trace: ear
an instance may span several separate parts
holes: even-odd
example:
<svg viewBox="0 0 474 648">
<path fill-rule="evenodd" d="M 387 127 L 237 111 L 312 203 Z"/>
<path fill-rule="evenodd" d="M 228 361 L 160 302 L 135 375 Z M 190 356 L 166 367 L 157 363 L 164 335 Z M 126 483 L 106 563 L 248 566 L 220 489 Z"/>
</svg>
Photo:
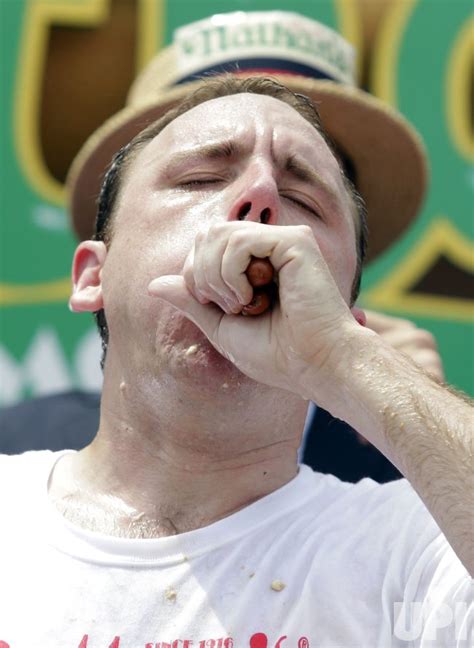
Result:
<svg viewBox="0 0 474 648">
<path fill-rule="evenodd" d="M 365 312 L 361 309 L 357 307 L 353 307 L 350 309 L 352 314 L 355 319 L 360 325 L 365 327 L 366 325 L 366 320 L 367 320 Z"/>
<path fill-rule="evenodd" d="M 72 269 L 73 292 L 70 298 L 69 303 L 70 309 L 75 312 L 93 312 L 103 308 L 103 300 L 101 280 L 101 272 L 107 255 L 107 251 L 104 243 L 99 241 L 93 241 L 89 240 L 81 243 L 77 248 L 74 256 Z"/>
</svg>

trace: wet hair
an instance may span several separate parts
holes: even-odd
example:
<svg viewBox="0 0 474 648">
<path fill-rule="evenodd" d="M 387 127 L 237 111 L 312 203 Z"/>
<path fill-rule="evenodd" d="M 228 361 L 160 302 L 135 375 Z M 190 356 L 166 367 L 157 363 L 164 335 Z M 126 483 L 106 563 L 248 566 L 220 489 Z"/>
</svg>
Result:
<svg viewBox="0 0 474 648">
<path fill-rule="evenodd" d="M 105 175 L 99 196 L 95 228 L 94 240 L 103 241 L 108 248 L 112 241 L 114 221 L 113 215 L 126 173 L 139 152 L 169 124 L 177 118 L 200 104 L 210 100 L 242 93 L 248 93 L 273 97 L 282 101 L 293 108 L 314 127 L 324 140 L 339 162 L 344 185 L 352 201 L 356 234 L 357 265 L 351 291 L 351 304 L 357 299 L 360 289 L 362 266 L 366 254 L 368 233 L 366 208 L 362 198 L 355 188 L 357 181 L 351 160 L 331 142 L 322 127 L 318 111 L 312 101 L 304 95 L 293 92 L 285 86 L 273 79 L 259 76 L 243 78 L 231 75 L 222 75 L 206 79 L 203 85 L 186 97 L 183 101 L 147 127 L 116 153 Z M 103 351 L 101 366 L 104 367 L 109 335 L 104 309 L 94 313 L 101 338 Z"/>
</svg>

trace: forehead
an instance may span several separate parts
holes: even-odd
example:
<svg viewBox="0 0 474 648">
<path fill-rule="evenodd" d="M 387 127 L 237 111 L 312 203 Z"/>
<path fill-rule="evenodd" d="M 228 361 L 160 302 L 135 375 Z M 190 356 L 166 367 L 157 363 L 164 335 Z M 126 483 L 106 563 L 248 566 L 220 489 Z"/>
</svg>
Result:
<svg viewBox="0 0 474 648">
<path fill-rule="evenodd" d="M 326 159 L 333 156 L 323 138 L 313 125 L 292 107 L 281 100 L 269 96 L 246 93 L 241 93 L 209 100 L 195 107 L 175 119 L 159 133 L 153 142 L 165 156 L 179 150 L 200 146 L 212 142 L 231 138 L 252 146 L 257 139 L 271 139 L 273 146 L 292 147 L 309 157 L 323 155 Z M 337 163 L 333 157 L 336 168 Z"/>
</svg>

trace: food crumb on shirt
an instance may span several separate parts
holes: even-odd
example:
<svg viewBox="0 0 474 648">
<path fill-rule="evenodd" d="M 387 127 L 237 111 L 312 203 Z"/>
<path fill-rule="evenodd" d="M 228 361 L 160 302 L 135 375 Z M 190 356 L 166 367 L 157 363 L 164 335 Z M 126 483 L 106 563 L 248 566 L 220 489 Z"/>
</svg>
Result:
<svg viewBox="0 0 474 648">
<path fill-rule="evenodd" d="M 164 595 L 166 600 L 170 601 L 171 602 L 175 602 L 177 598 L 177 594 L 176 590 L 170 587 L 166 590 Z"/>
<path fill-rule="evenodd" d="M 271 589 L 277 592 L 279 592 L 283 590 L 286 586 L 281 580 L 275 579 L 277 580 L 273 580 L 271 584 Z"/>
<path fill-rule="evenodd" d="M 255 572 L 251 572 L 249 575 L 249 579 L 253 578 L 255 576 Z"/>
</svg>

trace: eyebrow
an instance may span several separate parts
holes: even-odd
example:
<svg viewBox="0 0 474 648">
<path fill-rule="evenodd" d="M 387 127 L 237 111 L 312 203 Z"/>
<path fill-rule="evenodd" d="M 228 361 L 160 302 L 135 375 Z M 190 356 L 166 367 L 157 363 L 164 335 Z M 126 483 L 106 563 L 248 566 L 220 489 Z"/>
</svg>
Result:
<svg viewBox="0 0 474 648">
<path fill-rule="evenodd" d="M 304 161 L 304 160 L 293 155 L 290 155 L 286 160 L 284 167 L 284 170 L 291 175 L 302 182 L 310 184 L 322 189 L 334 199 L 337 199 L 337 195 L 333 187 L 322 178 L 312 166 Z"/>
<path fill-rule="evenodd" d="M 185 164 L 194 164 L 202 161 L 219 160 L 227 160 L 238 156 L 244 152 L 242 147 L 232 140 L 227 140 L 222 142 L 212 143 L 204 145 L 178 152 L 169 159 L 164 168 L 165 175 L 171 175 L 175 169 Z"/>
</svg>

